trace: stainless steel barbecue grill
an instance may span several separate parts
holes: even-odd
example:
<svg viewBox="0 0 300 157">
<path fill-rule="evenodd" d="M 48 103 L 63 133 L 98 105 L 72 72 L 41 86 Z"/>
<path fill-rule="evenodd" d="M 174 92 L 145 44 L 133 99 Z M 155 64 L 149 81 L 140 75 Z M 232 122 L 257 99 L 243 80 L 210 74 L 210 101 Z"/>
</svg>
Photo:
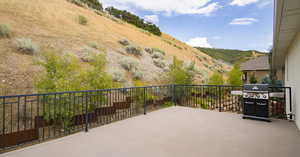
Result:
<svg viewBox="0 0 300 157">
<path fill-rule="evenodd" d="M 269 116 L 269 94 L 268 90 L 269 86 L 265 84 L 246 84 L 248 85 L 244 85 L 243 96 L 243 118 L 255 119 L 259 120 L 270 121 Z"/>
</svg>

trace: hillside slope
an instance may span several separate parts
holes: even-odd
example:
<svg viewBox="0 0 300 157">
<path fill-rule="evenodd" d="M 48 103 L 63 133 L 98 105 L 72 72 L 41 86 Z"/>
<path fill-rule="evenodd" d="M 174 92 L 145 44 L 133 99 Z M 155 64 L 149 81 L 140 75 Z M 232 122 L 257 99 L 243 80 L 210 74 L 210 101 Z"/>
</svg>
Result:
<svg viewBox="0 0 300 157">
<path fill-rule="evenodd" d="M 229 49 L 225 49 L 207 48 L 197 47 L 197 49 L 206 54 L 214 58 L 219 60 L 223 60 L 225 62 L 232 64 L 238 64 L 257 56 L 265 55 L 267 54 L 262 52 L 249 50 L 248 51 L 238 50 Z"/>
<path fill-rule="evenodd" d="M 231 66 L 215 60 L 210 57 L 164 33 L 160 37 L 144 31 L 124 22 L 114 18 L 104 13 L 98 14 L 92 10 L 78 6 L 64 0 L 0 0 L 0 20 L 2 24 L 10 24 L 12 31 L 12 36 L 9 38 L 0 38 L 0 87 L 3 90 L 12 89 L 11 93 L 27 93 L 34 92 L 34 78 L 42 69 L 38 66 L 34 64 L 34 56 L 24 54 L 19 52 L 15 47 L 14 43 L 17 38 L 30 38 L 34 42 L 38 44 L 42 52 L 50 48 L 54 48 L 63 52 L 70 52 L 80 56 L 82 49 L 92 42 L 96 42 L 102 48 L 106 49 L 108 63 L 107 67 L 107 71 L 114 69 L 121 69 L 118 61 L 127 56 L 135 58 L 140 62 L 140 68 L 144 73 L 144 81 L 150 84 L 159 84 L 159 78 L 165 70 L 157 67 L 153 64 L 151 58 L 146 52 L 144 56 L 138 58 L 127 54 L 124 47 L 118 41 L 124 39 L 135 45 L 145 48 L 158 48 L 166 51 L 166 62 L 170 64 L 174 55 L 178 58 L 187 62 L 195 61 L 198 69 L 197 78 L 198 83 L 203 83 L 212 72 L 216 70 L 227 71 Z M 86 17 L 88 21 L 88 25 L 80 25 L 78 22 L 78 15 Z M 133 85 L 130 77 L 128 78 L 127 86 Z M 198 58 L 205 58 L 204 60 Z"/>
</svg>

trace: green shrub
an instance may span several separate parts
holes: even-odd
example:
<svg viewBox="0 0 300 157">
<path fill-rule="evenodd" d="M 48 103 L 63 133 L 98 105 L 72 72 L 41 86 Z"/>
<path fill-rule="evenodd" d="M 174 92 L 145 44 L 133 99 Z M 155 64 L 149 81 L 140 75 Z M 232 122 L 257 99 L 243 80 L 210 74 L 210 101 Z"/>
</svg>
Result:
<svg viewBox="0 0 300 157">
<path fill-rule="evenodd" d="M 137 70 L 133 72 L 133 79 L 136 80 L 142 80 L 144 76 L 144 73 L 140 71 Z"/>
<path fill-rule="evenodd" d="M 112 72 L 112 77 L 113 81 L 118 82 L 125 82 L 125 80 L 126 82 L 125 73 L 119 69 L 114 69 Z"/>
<path fill-rule="evenodd" d="M 80 15 L 79 14 L 78 19 L 79 24 L 83 25 L 87 25 L 88 21 L 88 19 L 84 16 Z"/>
<path fill-rule="evenodd" d="M 88 46 L 90 46 L 91 48 L 98 49 L 99 48 L 98 43 L 94 41 L 90 42 L 89 41 Z"/>
<path fill-rule="evenodd" d="M 163 107 L 171 107 L 176 105 L 172 102 L 165 102 L 163 105 Z"/>
<path fill-rule="evenodd" d="M 124 39 L 119 41 L 118 41 L 121 45 L 126 46 L 130 45 L 130 42 L 128 40 Z"/>
<path fill-rule="evenodd" d="M 128 54 L 132 54 L 136 56 L 142 56 L 143 54 L 143 52 L 141 48 L 136 46 L 128 46 L 126 47 L 126 51 Z"/>
<path fill-rule="evenodd" d="M 150 54 L 153 54 L 153 49 L 151 48 L 146 48 L 144 49 L 145 51 L 146 52 Z"/>
<path fill-rule="evenodd" d="M 162 59 L 153 59 L 153 61 L 154 65 L 160 68 L 165 68 L 166 66 L 165 60 L 164 62 Z"/>
<path fill-rule="evenodd" d="M 169 68 L 170 70 L 167 74 L 168 82 L 171 84 L 192 84 L 194 77 L 193 65 L 188 66 L 190 67 L 185 67 L 183 61 L 178 60 L 175 56 L 173 59 L 173 63 L 171 64 Z"/>
<path fill-rule="evenodd" d="M 235 65 L 232 70 L 228 73 L 228 84 L 234 86 L 241 86 L 243 84 L 242 77 L 242 72 L 240 70 L 238 65 Z"/>
<path fill-rule="evenodd" d="M 157 52 L 163 54 L 161 55 L 165 55 L 165 52 L 162 50 L 158 48 L 152 48 L 153 52 Z"/>
<path fill-rule="evenodd" d="M 251 74 L 249 81 L 251 84 L 255 84 L 258 83 L 257 78 L 256 80 L 255 74 Z"/>
<path fill-rule="evenodd" d="M 161 53 L 157 52 L 155 52 L 152 54 L 152 58 L 159 59 L 164 59 L 164 57 Z"/>
<path fill-rule="evenodd" d="M 80 52 L 80 59 L 84 62 L 89 62 L 94 61 L 96 55 L 100 53 L 99 52 L 97 49 L 87 46 L 86 46 L 82 48 Z"/>
<path fill-rule="evenodd" d="M 79 75 L 76 73 L 77 69 L 79 69 L 79 63 L 76 57 L 67 55 L 62 55 L 57 52 L 53 51 L 50 51 L 42 53 L 42 60 L 38 62 L 38 66 L 39 64 L 43 69 L 44 67 L 44 72 L 40 74 L 40 75 L 37 80 L 35 86 L 37 90 L 39 93 L 50 92 L 66 91 L 75 90 L 80 90 L 78 84 L 76 83 L 80 82 L 77 80 Z"/>
<path fill-rule="evenodd" d="M 127 58 L 123 58 L 120 62 L 120 64 L 125 70 L 129 71 L 133 71 L 136 70 L 139 65 L 139 63 L 136 59 L 129 57 L 125 57 Z"/>
<path fill-rule="evenodd" d="M 7 38 L 9 38 L 11 35 L 11 27 L 9 25 L 5 24 L 0 24 L 0 37 Z"/>
<path fill-rule="evenodd" d="M 26 54 L 32 55 L 38 53 L 40 51 L 38 45 L 37 45 L 34 43 L 33 43 L 31 39 L 27 38 L 18 38 L 20 39 L 16 39 L 15 44 L 17 49 L 22 52 Z"/>
<path fill-rule="evenodd" d="M 224 79 L 222 74 L 217 72 L 212 73 L 214 74 L 209 78 L 208 84 L 211 85 L 224 85 Z"/>
</svg>

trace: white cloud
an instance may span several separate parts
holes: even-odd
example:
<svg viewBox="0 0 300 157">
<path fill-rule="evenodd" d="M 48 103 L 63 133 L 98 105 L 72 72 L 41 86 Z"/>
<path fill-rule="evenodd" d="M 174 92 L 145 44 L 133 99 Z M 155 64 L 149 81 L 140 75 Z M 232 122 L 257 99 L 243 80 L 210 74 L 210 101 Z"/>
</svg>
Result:
<svg viewBox="0 0 300 157">
<path fill-rule="evenodd" d="M 230 4 L 230 5 L 243 6 L 254 3 L 258 2 L 260 0 L 233 0 Z"/>
<path fill-rule="evenodd" d="M 119 8 L 131 8 L 133 7 L 145 10 L 156 12 L 161 12 L 167 15 L 169 15 L 173 13 L 180 14 L 196 14 L 209 15 L 219 9 L 223 7 L 217 2 L 209 3 L 212 1 L 210 0 L 163 0 L 159 1 L 147 0 L 102 0 L 103 3 L 105 7 L 109 6 L 113 6 Z"/>
<path fill-rule="evenodd" d="M 159 23 L 159 17 L 156 15 L 147 15 L 144 17 L 145 21 L 150 22 L 155 24 Z"/>
<path fill-rule="evenodd" d="M 258 4 L 257 6 L 260 8 L 264 8 L 264 7 L 269 5 L 272 4 L 272 0 L 261 0 Z"/>
<path fill-rule="evenodd" d="M 257 6 L 260 8 L 262 8 L 272 3 L 273 0 L 232 0 L 232 3 L 231 1 L 230 5 L 235 6 L 245 6 L 251 4 L 257 3 Z"/>
<path fill-rule="evenodd" d="M 233 19 L 230 23 L 230 25 L 249 25 L 255 23 L 253 22 L 258 22 L 258 20 L 254 18 L 235 18 L 237 19 Z"/>
<path fill-rule="evenodd" d="M 212 48 L 211 44 L 209 43 L 207 38 L 205 37 L 197 37 L 193 38 L 187 41 L 186 43 L 191 46 L 194 47 L 203 47 Z"/>
</svg>

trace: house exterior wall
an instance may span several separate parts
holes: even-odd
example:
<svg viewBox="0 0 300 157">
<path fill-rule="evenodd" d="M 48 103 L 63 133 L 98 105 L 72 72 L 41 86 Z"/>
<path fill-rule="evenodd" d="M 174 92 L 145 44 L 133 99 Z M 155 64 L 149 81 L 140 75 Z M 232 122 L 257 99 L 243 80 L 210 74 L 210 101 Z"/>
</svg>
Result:
<svg viewBox="0 0 300 157">
<path fill-rule="evenodd" d="M 292 87 L 293 111 L 295 115 L 295 119 L 298 129 L 300 129 L 300 32 L 298 32 L 294 41 L 290 47 L 287 54 L 285 61 L 285 86 L 287 86 Z"/>
</svg>

